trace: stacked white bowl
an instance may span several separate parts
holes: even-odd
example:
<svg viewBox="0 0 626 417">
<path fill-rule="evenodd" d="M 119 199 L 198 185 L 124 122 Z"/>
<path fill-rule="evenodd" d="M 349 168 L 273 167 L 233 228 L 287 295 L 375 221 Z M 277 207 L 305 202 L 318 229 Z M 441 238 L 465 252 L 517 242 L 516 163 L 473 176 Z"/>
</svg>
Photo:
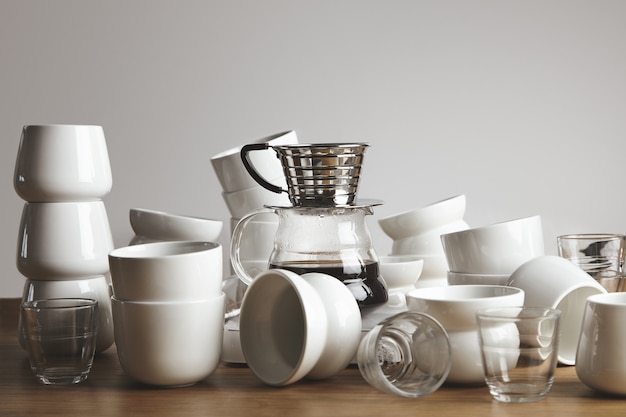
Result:
<svg viewBox="0 0 626 417">
<path fill-rule="evenodd" d="M 436 202 L 427 206 L 403 212 L 377 220 L 380 226 L 386 235 L 393 240 L 392 244 L 391 255 L 417 255 L 424 261 L 421 276 L 415 283 L 415 287 L 429 287 L 447 285 L 447 275 L 448 267 L 440 236 L 443 234 L 468 229 L 468 225 L 463 218 L 465 213 L 466 203 L 466 195 L 459 195 L 440 201 Z"/>
<path fill-rule="evenodd" d="M 224 320 L 225 295 L 222 290 L 222 247 L 218 243 L 197 241 L 169 241 L 134 245 L 115 249 L 109 255 L 113 295 L 112 301 L 115 336 L 118 357 L 125 372 L 135 380 L 151 385 L 166 386 L 180 386 L 193 384 L 207 377 L 216 369 L 221 355 Z"/>
<path fill-rule="evenodd" d="M 113 325 L 107 276 L 109 272 L 107 256 L 113 248 L 113 241 L 107 214 L 102 198 L 111 191 L 112 177 L 104 133 L 101 126 L 73 125 L 31 125 L 23 127 L 14 174 L 14 186 L 17 193 L 25 201 L 19 229 L 17 257 L 16 261 L 19 272 L 27 278 L 24 288 L 23 301 L 53 298 L 89 298 L 97 300 L 99 320 L 96 351 L 101 352 L 113 344 Z M 18 337 L 23 347 L 24 334 L 20 323 L 18 330 Z"/>
<path fill-rule="evenodd" d="M 488 285 L 506 285 L 512 273 L 525 262 L 544 255 L 544 241 L 540 216 L 531 216 L 441 235 L 441 239 L 449 269 L 447 275 L 449 285 L 479 284 Z"/>
</svg>

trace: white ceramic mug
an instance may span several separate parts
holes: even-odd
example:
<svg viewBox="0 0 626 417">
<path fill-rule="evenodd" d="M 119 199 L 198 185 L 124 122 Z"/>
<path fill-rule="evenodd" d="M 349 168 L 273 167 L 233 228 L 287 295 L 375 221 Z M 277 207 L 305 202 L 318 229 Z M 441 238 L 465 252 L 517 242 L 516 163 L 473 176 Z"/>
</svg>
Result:
<svg viewBox="0 0 626 417">
<path fill-rule="evenodd" d="M 301 276 L 287 270 L 271 269 L 257 276 L 247 290 L 242 301 L 240 320 L 240 338 L 242 351 L 249 367 L 260 380 L 269 385 L 282 386 L 296 382 L 302 378 L 321 379 L 332 376 L 345 368 L 356 354 L 361 336 L 361 319 L 359 307 L 353 295 L 341 281 L 329 275 L 318 273 L 308 273 Z"/>
<path fill-rule="evenodd" d="M 97 200 L 109 193 L 112 187 L 112 175 L 104 133 L 101 126 L 77 125 L 31 125 L 23 127 L 14 174 L 14 187 L 19 196 L 28 202 L 51 202 Z"/>
<path fill-rule="evenodd" d="M 526 262 L 513 272 L 507 285 L 523 289 L 526 295 L 525 300 L 525 306 L 551 307 L 562 311 L 560 325 L 559 362 L 566 365 L 574 365 L 581 323 L 587 298 L 596 294 L 606 293 L 605 289 L 594 279 L 571 262 L 558 256 L 541 256 Z"/>
<path fill-rule="evenodd" d="M 18 238 L 17 267 L 22 275 L 35 280 L 57 280 L 80 279 L 108 274 L 109 269 L 107 254 L 114 249 L 113 240 L 105 206 L 102 201 L 89 201 L 85 202 L 24 203 Z"/>
<path fill-rule="evenodd" d="M 438 320 L 448 333 L 452 352 L 451 359 L 451 367 L 446 382 L 458 384 L 484 384 L 484 373 L 478 337 L 478 328 L 476 318 L 477 311 L 485 307 L 519 306 L 524 305 L 524 291 L 518 288 L 502 286 L 476 285 L 463 285 L 441 287 L 423 288 L 410 291 L 406 294 L 408 310 L 427 314 Z"/>
<path fill-rule="evenodd" d="M 143 302 L 121 301 L 112 296 L 115 340 L 118 356 L 123 369 L 132 379 L 148 384 L 162 386 L 182 386 L 194 384 L 210 375 L 216 368 L 220 359 L 224 326 L 224 293 L 205 300 L 177 302 Z"/>
<path fill-rule="evenodd" d="M 626 395 L 626 333 L 625 329 L 626 305 L 626 292 L 592 295 L 587 300 L 583 316 L 582 326 L 576 356 L 576 372 L 581 381 L 589 387 L 602 392 L 619 395 Z"/>
<path fill-rule="evenodd" d="M 519 266 L 525 262 L 536 257 L 544 255 L 544 241 L 541 220 L 541 216 L 532 216 L 465 230 L 441 235 L 444 251 L 450 271 L 469 273 L 505 274 L 511 273 Z"/>
<path fill-rule="evenodd" d="M 174 241 L 142 244 L 124 247 L 113 250 L 109 255 L 110 272 L 114 295 L 118 300 L 129 301 L 195 301 L 214 297 L 222 292 L 222 269 L 223 262 L 221 244 L 212 242 Z"/>
</svg>

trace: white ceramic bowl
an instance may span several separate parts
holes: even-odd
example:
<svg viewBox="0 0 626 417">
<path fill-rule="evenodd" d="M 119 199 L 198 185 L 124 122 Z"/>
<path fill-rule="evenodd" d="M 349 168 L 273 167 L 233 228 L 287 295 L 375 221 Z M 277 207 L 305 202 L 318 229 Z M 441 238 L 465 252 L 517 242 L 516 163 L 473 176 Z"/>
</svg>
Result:
<svg viewBox="0 0 626 417">
<path fill-rule="evenodd" d="M 161 386 L 184 386 L 193 384 L 209 376 L 216 368 L 220 359 L 224 326 L 224 293 L 209 299 L 190 302 L 139 302 L 121 301 L 112 296 L 112 300 L 115 340 L 119 360 L 123 369 L 131 378 L 146 384 Z"/>
<path fill-rule="evenodd" d="M 14 174 L 14 187 L 18 195 L 23 199 L 30 202 L 52 202 L 98 200 L 110 192 L 112 187 L 112 175 L 104 133 L 101 126 L 77 125 L 32 125 L 23 127 Z"/>
<path fill-rule="evenodd" d="M 476 285 L 458 285 L 442 287 L 422 288 L 410 291 L 406 294 L 408 310 L 425 313 L 430 315 L 439 321 L 448 333 L 452 351 L 452 362 L 450 372 L 446 381 L 457 384 L 484 384 L 484 375 L 477 331 L 476 313 L 480 308 L 506 306 L 524 306 L 524 291 L 518 288 L 502 286 Z"/>
<path fill-rule="evenodd" d="M 72 280 L 50 281 L 38 281 L 26 279 L 23 290 L 22 301 L 31 301 L 44 299 L 61 298 L 83 298 L 92 299 L 98 301 L 98 328 L 96 348 L 96 352 L 102 352 L 109 348 L 113 343 L 114 339 L 110 295 L 110 287 L 105 276 L 100 276 L 95 278 Z M 25 348 L 23 328 L 20 320 L 18 324 L 18 338 L 21 346 Z"/>
<path fill-rule="evenodd" d="M 109 270 L 107 256 L 114 248 L 113 240 L 106 210 L 103 201 L 89 201 L 87 202 L 40 203 L 25 203 L 22 214 L 18 237 L 17 268 L 22 275 L 35 280 L 62 280 L 83 279 L 107 274 Z"/>
<path fill-rule="evenodd" d="M 221 185 L 223 192 L 229 193 L 246 189 L 253 187 L 258 186 L 256 182 L 249 174 L 245 168 L 241 159 L 240 152 L 243 145 L 228 150 L 215 155 L 211 159 L 211 163 Z M 249 156 L 254 167 L 258 173 L 268 180 L 276 179 L 273 183 L 283 184 L 286 188 L 286 183 L 281 164 L 274 150 L 270 148 L 266 150 L 253 152 Z M 275 145 L 294 144 L 299 142 L 295 131 L 285 131 L 254 141 L 254 143 L 267 143 L 271 145 Z"/>
<path fill-rule="evenodd" d="M 380 272 L 389 290 L 395 290 L 399 289 L 412 288 L 421 275 L 423 269 L 424 261 L 419 255 L 389 255 L 387 256 L 379 256 L 379 264 Z"/>
<path fill-rule="evenodd" d="M 562 314 L 560 323 L 559 362 L 566 365 L 574 365 L 581 324 L 584 313 L 585 303 L 588 297 L 607 292 L 604 288 L 592 277 L 567 259 L 556 256 L 543 256 L 532 259 L 523 264 L 513 272 L 507 285 L 523 289 L 526 295 L 525 304 L 529 306 L 549 307 L 561 310 Z"/>
<path fill-rule="evenodd" d="M 248 366 L 261 381 L 271 386 L 284 386 L 304 378 L 319 379 L 330 377 L 345 368 L 356 354 L 361 336 L 361 317 L 357 302 L 352 294 L 342 282 L 328 275 L 317 273 L 309 273 L 301 276 L 286 270 L 272 269 L 256 277 L 245 293 L 241 308 L 240 321 L 240 335 L 241 347 Z"/>
<path fill-rule="evenodd" d="M 510 278 L 510 274 L 472 274 L 448 271 L 447 276 L 449 285 L 507 285 Z"/>
<path fill-rule="evenodd" d="M 465 195 L 458 195 L 420 208 L 414 209 L 383 218 L 378 220 L 380 226 L 384 232 L 393 240 L 400 239 L 416 235 L 447 224 L 462 220 L 465 213 L 466 203 L 466 199 Z"/>
<path fill-rule="evenodd" d="M 441 255 L 445 256 L 443 246 L 441 240 L 441 235 L 445 234 L 469 229 L 468 224 L 463 220 L 457 220 L 457 221 L 437 227 L 419 234 L 395 240 L 392 243 L 392 253 L 401 254 Z"/>
<path fill-rule="evenodd" d="M 275 193 L 264 188 L 259 185 L 253 187 L 233 192 L 225 193 L 221 193 L 232 218 L 241 218 L 249 213 L 266 205 L 285 206 L 291 206 L 287 193 Z M 272 183 L 277 183 L 277 180 L 273 180 Z M 284 177 L 281 178 L 284 182 Z"/>
<path fill-rule="evenodd" d="M 214 297 L 222 292 L 223 267 L 222 248 L 220 244 L 211 242 L 175 241 L 143 244 L 119 248 L 112 251 L 109 255 L 110 272 L 114 295 L 118 300 L 133 301 L 195 301 Z"/>
<path fill-rule="evenodd" d="M 446 259 L 444 255 L 433 255 L 415 254 L 411 256 L 417 256 L 424 261 L 422 272 L 419 279 L 415 285 L 417 286 L 428 285 L 428 282 L 432 281 L 436 281 L 444 283 L 447 283 L 447 275 L 448 267 Z M 397 254 L 393 253 L 389 256 L 397 256 L 408 255 L 406 254 Z"/>
<path fill-rule="evenodd" d="M 450 271 L 470 273 L 503 274 L 511 273 L 518 267 L 525 262 L 536 257 L 544 255 L 544 241 L 541 220 L 541 216 L 532 216 L 446 234 L 441 235 L 441 239 Z"/>
<path fill-rule="evenodd" d="M 214 242 L 218 239 L 223 227 L 223 222 L 220 220 L 180 215 L 158 211 L 139 208 L 132 208 L 129 213 L 130 223 L 132 228 L 135 233 L 137 238 L 135 243 L 142 238 L 143 242 L 152 241 L 175 241 L 182 240 Z"/>
</svg>

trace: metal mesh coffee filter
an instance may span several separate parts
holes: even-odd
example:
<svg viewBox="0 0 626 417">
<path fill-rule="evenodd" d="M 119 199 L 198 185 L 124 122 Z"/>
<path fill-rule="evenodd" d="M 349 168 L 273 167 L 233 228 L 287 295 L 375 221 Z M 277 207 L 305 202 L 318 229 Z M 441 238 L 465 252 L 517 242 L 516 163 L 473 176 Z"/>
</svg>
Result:
<svg viewBox="0 0 626 417">
<path fill-rule="evenodd" d="M 272 146 L 281 162 L 287 185 L 287 191 L 268 182 L 257 173 L 251 165 L 247 155 L 249 151 L 265 149 L 271 145 L 264 144 L 253 144 L 244 146 L 241 151 L 242 159 L 247 170 L 260 185 L 273 192 L 287 192 L 291 203 L 298 207 L 327 207 L 352 205 L 356 199 L 363 161 L 364 153 L 369 145 L 364 143 L 322 143 L 318 144 L 299 144 Z"/>
</svg>

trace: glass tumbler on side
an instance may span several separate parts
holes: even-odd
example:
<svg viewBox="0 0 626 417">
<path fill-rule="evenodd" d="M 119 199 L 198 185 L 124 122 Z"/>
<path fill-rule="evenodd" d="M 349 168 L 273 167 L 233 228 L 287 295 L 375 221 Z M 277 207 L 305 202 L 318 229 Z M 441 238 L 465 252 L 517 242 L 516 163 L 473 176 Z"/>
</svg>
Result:
<svg viewBox="0 0 626 417">
<path fill-rule="evenodd" d="M 62 384 L 75 384 L 86 380 L 91 369 L 95 352 L 98 321 L 97 301 L 91 299 L 69 298 L 27 301 L 21 304 L 21 317 L 25 334 L 25 342 L 29 356 L 31 369 L 40 382 L 47 385 Z"/>
<path fill-rule="evenodd" d="M 358 367 L 362 375 L 367 382 L 381 391 L 406 397 L 417 398 L 433 393 L 443 384 L 450 370 L 451 349 L 447 333 L 438 321 L 429 315 L 417 312 L 403 312 L 390 317 L 373 328 L 361 341 L 357 354 Z"/>
<path fill-rule="evenodd" d="M 553 383 L 558 356 L 560 311 L 552 308 L 534 307 L 494 307 L 477 311 L 477 319 L 479 330 L 479 337 L 486 383 L 493 398 L 498 401 L 508 403 L 518 403 L 535 402 L 543 399 L 549 392 Z"/>
</svg>

